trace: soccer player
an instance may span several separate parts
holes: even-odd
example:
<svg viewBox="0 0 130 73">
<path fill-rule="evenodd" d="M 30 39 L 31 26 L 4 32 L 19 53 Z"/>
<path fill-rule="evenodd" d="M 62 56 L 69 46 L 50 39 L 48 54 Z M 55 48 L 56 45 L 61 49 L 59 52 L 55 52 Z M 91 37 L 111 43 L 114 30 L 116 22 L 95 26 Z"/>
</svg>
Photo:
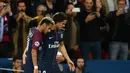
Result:
<svg viewBox="0 0 130 73">
<path fill-rule="evenodd" d="M 45 17 L 39 22 L 39 26 L 35 28 L 31 28 L 29 32 L 27 44 L 27 47 L 24 54 L 26 53 L 27 57 L 26 58 L 26 63 L 24 63 L 24 73 L 38 73 L 38 60 L 40 59 L 40 55 L 43 51 L 42 52 L 43 47 L 42 49 L 43 43 L 44 45 L 43 38 L 44 36 L 42 35 L 45 35 L 48 31 L 49 33 L 49 30 L 54 23 L 54 21 L 49 17 Z"/>
<path fill-rule="evenodd" d="M 57 52 L 58 48 L 59 48 L 59 49 L 63 55 L 67 62 L 70 69 L 70 70 L 74 71 L 75 69 L 75 67 L 73 63 L 70 59 L 66 51 L 64 44 L 62 40 L 63 36 L 63 28 L 65 25 L 67 21 L 65 16 L 64 13 L 58 12 L 60 13 L 56 13 L 53 17 L 53 19 L 55 22 L 54 30 L 50 31 L 52 32 L 47 33 L 44 41 L 45 44 L 44 45 L 43 51 L 44 51 L 42 55 L 41 56 L 40 60 L 39 61 L 38 70 L 39 68 L 39 73 L 61 73 L 61 72 L 58 66 L 56 59 Z"/>
</svg>

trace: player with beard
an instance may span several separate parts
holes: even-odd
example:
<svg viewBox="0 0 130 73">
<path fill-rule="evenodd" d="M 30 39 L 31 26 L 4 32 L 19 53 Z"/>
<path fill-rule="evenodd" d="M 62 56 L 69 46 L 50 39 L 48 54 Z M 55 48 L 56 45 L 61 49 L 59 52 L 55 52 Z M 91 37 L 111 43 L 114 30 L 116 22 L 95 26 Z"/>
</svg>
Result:
<svg viewBox="0 0 130 73">
<path fill-rule="evenodd" d="M 48 31 L 49 33 L 49 30 L 54 23 L 54 21 L 49 17 L 44 17 L 39 23 L 39 27 L 38 25 L 35 29 L 35 27 L 30 29 L 28 37 L 27 46 L 27 47 L 24 54 L 26 54 L 27 55 L 26 60 L 26 62 L 24 62 L 24 73 L 38 73 L 38 69 L 39 59 L 42 57 L 40 57 L 43 51 L 43 43 L 44 45 L 43 38 L 44 36 L 42 35 L 45 35 Z"/>
</svg>

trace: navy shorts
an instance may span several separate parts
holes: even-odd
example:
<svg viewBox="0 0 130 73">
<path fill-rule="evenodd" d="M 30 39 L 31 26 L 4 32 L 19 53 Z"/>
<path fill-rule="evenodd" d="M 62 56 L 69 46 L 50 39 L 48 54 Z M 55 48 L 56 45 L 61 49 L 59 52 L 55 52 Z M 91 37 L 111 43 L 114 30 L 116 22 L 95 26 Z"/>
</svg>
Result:
<svg viewBox="0 0 130 73">
<path fill-rule="evenodd" d="M 39 73 L 61 73 L 61 72 L 57 63 L 53 63 L 45 62 L 41 64 L 39 64 Z"/>
<path fill-rule="evenodd" d="M 34 68 L 31 60 L 26 60 L 26 64 L 23 65 L 24 73 L 33 73 Z"/>
</svg>

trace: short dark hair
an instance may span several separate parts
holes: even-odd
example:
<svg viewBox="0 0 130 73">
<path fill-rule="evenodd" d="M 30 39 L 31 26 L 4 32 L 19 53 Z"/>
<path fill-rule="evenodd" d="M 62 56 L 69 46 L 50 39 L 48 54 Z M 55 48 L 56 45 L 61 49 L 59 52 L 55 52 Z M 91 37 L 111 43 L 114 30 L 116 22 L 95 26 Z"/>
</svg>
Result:
<svg viewBox="0 0 130 73">
<path fill-rule="evenodd" d="M 117 0 L 117 4 L 121 1 L 125 1 L 125 4 L 127 4 L 126 0 Z"/>
<path fill-rule="evenodd" d="M 19 6 L 20 3 L 24 3 L 26 7 L 26 3 L 25 2 L 20 0 L 20 1 L 17 2 L 17 6 Z"/>
<path fill-rule="evenodd" d="M 84 61 L 84 58 L 80 56 L 81 57 L 77 57 L 76 59 L 76 63 L 78 59 L 83 59 Z"/>
<path fill-rule="evenodd" d="M 58 12 L 54 14 L 53 19 L 55 23 L 65 21 L 63 20 L 67 20 L 67 17 L 65 13 L 61 12 Z"/>
<path fill-rule="evenodd" d="M 78 56 L 80 57 L 77 57 L 74 63 L 75 63 L 75 67 L 77 67 L 77 60 L 79 59 L 83 59 L 85 63 L 85 61 L 84 58 L 82 56 Z"/>
<path fill-rule="evenodd" d="M 22 60 L 22 58 L 17 56 L 13 57 L 13 62 L 15 62 L 17 60 Z"/>
<path fill-rule="evenodd" d="M 65 9 L 65 10 L 69 8 L 68 7 L 69 5 L 73 5 L 75 7 L 73 3 L 67 3 Z"/>
</svg>

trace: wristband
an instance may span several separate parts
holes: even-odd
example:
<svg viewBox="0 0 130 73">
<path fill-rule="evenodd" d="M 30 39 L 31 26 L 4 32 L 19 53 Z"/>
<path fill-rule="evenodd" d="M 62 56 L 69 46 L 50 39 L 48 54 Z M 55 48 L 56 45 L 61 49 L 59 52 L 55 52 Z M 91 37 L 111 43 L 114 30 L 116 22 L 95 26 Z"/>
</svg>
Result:
<svg viewBox="0 0 130 73">
<path fill-rule="evenodd" d="M 38 69 L 38 66 L 34 66 L 34 69 Z"/>
</svg>

